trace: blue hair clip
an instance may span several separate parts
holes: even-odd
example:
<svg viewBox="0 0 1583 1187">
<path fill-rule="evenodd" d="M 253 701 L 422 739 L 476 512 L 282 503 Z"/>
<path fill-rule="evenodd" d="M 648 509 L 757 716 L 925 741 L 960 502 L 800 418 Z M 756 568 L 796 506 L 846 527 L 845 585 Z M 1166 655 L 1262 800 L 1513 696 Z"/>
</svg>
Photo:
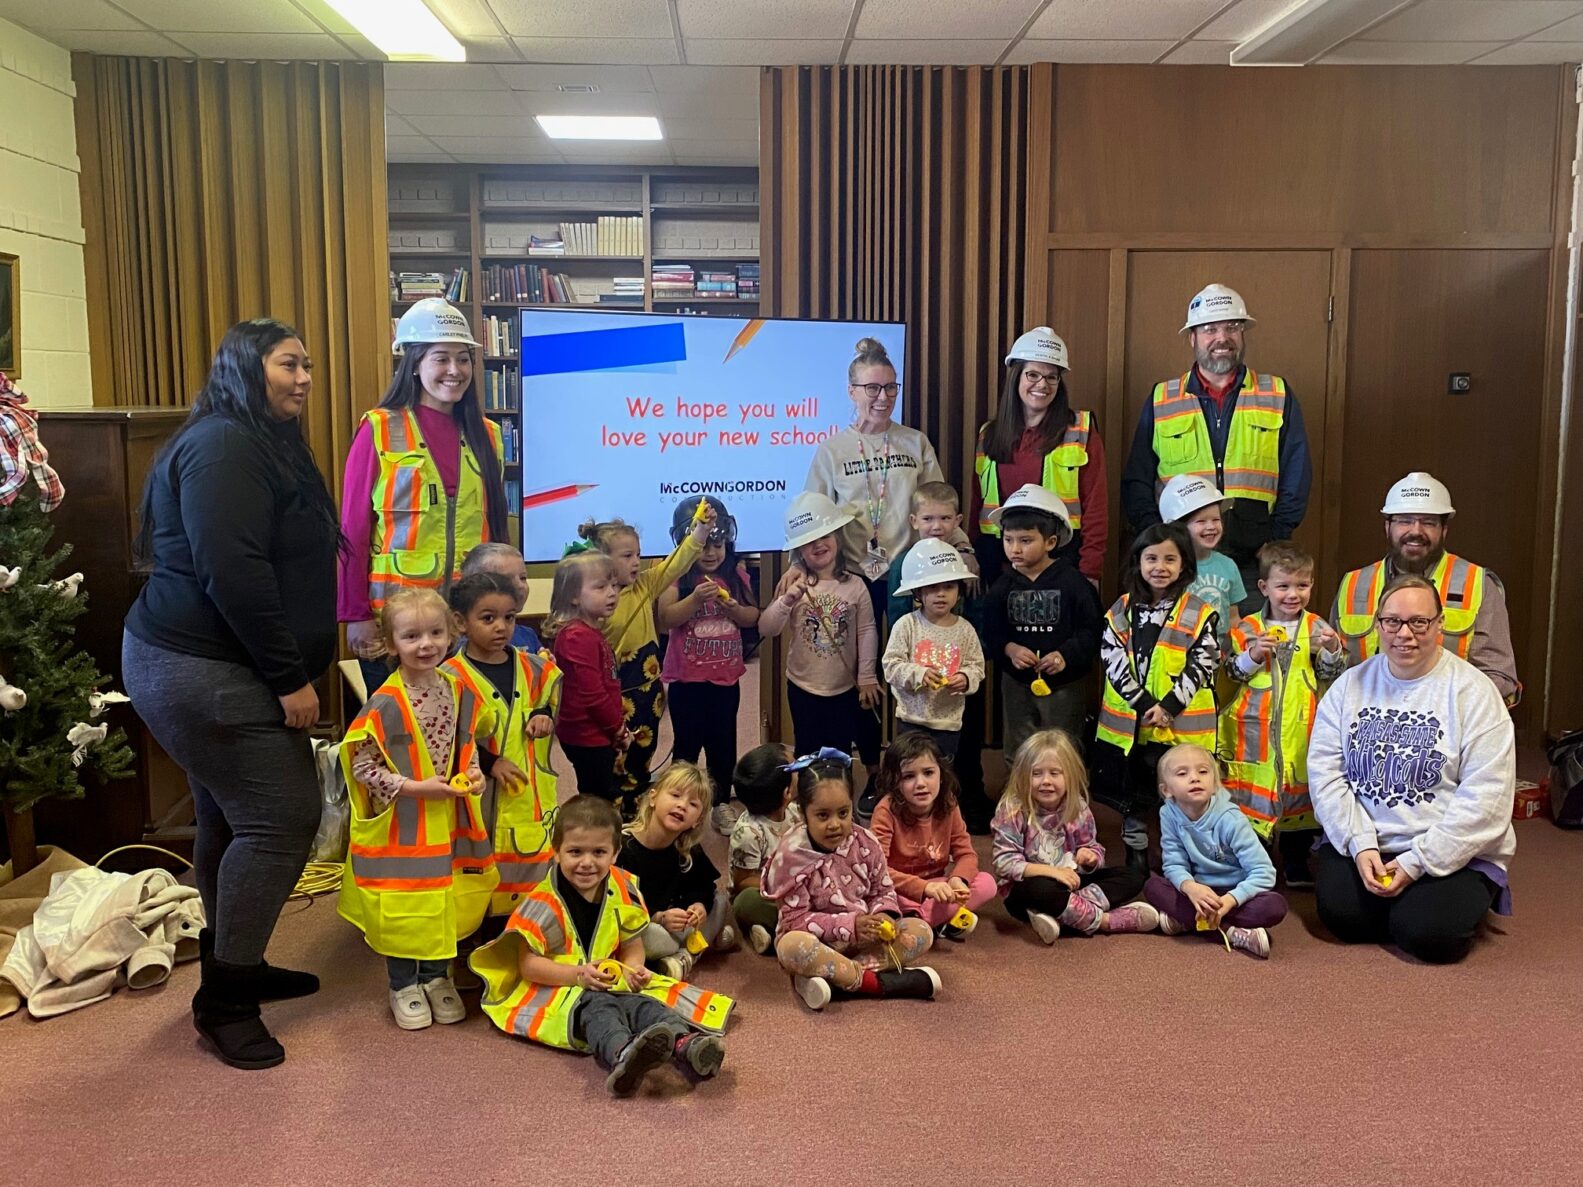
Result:
<svg viewBox="0 0 1583 1187">
<path fill-rule="evenodd" d="M 817 753 L 799 757 L 792 762 L 781 766 L 781 770 L 791 772 L 805 769 L 818 762 L 833 762 L 850 769 L 852 760 L 850 755 L 834 747 L 822 747 Z"/>
</svg>

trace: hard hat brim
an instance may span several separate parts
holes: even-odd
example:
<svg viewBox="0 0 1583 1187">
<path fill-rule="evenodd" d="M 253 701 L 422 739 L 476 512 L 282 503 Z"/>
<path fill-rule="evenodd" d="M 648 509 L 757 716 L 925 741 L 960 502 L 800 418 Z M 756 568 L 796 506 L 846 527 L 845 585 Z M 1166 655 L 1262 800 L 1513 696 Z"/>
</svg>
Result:
<svg viewBox="0 0 1583 1187">
<path fill-rule="evenodd" d="M 903 582 L 898 585 L 896 593 L 903 594 L 937 585 L 951 583 L 963 583 L 972 580 L 972 575 L 963 564 L 960 573 L 935 573 L 915 580 L 911 582 Z"/>
<path fill-rule="evenodd" d="M 1166 522 L 1178 523 L 1200 510 L 1212 505 L 1219 505 L 1223 507 L 1233 501 L 1217 490 L 1209 497 L 1203 497 L 1180 510 L 1176 517 Z"/>
<path fill-rule="evenodd" d="M 786 551 L 792 551 L 808 543 L 840 530 L 857 518 L 856 513 L 849 510 L 840 510 L 836 518 L 823 524 L 792 537 L 788 537 L 785 546 Z"/>
<path fill-rule="evenodd" d="M 470 337 L 455 336 L 435 339 L 420 338 L 410 339 L 397 338 L 393 347 L 398 350 L 410 345 L 427 345 L 458 344 L 477 349 L 483 345 Z"/>
</svg>

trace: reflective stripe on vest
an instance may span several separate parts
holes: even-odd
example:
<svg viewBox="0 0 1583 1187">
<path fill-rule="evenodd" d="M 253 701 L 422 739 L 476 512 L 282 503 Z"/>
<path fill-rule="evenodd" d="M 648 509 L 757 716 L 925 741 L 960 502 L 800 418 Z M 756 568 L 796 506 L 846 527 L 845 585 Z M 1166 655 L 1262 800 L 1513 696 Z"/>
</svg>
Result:
<svg viewBox="0 0 1583 1187">
<path fill-rule="evenodd" d="M 370 605 L 377 611 L 395 590 L 406 586 L 444 590 L 458 577 L 462 558 L 475 544 L 488 540 L 487 497 L 480 463 L 463 434 L 456 495 L 447 496 L 437 465 L 422 438 L 415 414 L 409 409 L 376 409 L 366 412 L 379 467 L 372 494 L 375 523 L 370 546 Z M 503 470 L 500 432 L 494 421 L 484 420 L 496 463 Z"/>
<path fill-rule="evenodd" d="M 1153 447 L 1157 460 L 1156 498 L 1169 478 L 1179 474 L 1195 475 L 1216 484 L 1226 498 L 1252 499 L 1273 507 L 1277 497 L 1279 470 L 1279 438 L 1284 419 L 1286 387 L 1281 377 L 1256 373 L 1246 368 L 1241 386 L 1236 396 L 1222 464 L 1217 467 L 1207 423 L 1198 397 L 1187 387 L 1191 372 L 1155 386 L 1152 397 L 1154 420 Z"/>
<path fill-rule="evenodd" d="M 1474 628 L 1484 595 L 1486 571 L 1483 567 L 1447 552 L 1427 576 L 1439 593 L 1443 610 L 1443 647 L 1465 660 L 1469 658 L 1474 638 Z M 1379 644 L 1373 617 L 1389 577 L 1387 562 L 1383 559 L 1363 568 L 1347 573 L 1342 580 L 1336 603 L 1336 625 L 1353 665 L 1378 653 Z"/>
<path fill-rule="evenodd" d="M 1096 736 L 1129 753 L 1135 740 L 1168 744 L 1191 743 L 1212 751 L 1215 743 L 1216 713 L 1212 680 L 1198 691 L 1182 712 L 1173 718 L 1170 729 L 1137 728 L 1137 713 L 1107 679 L 1104 687 Z M 1185 668 L 1189 650 L 1202 633 L 1213 610 L 1204 600 L 1185 592 L 1177 599 L 1150 654 L 1149 669 L 1142 682 L 1145 689 L 1158 701 L 1168 694 Z M 1125 594 L 1107 611 L 1106 620 L 1127 654 L 1129 665 L 1136 676 L 1136 661 L 1131 649 L 1131 623 L 1128 615 L 1129 599 Z"/>
<path fill-rule="evenodd" d="M 1261 837 L 1267 838 L 1278 828 L 1314 828 L 1315 824 L 1308 788 L 1306 759 L 1309 735 L 1321 690 L 1312 662 L 1312 641 L 1319 618 L 1304 611 L 1292 641 L 1294 648 L 1290 665 L 1284 676 L 1273 656 L 1247 683 L 1237 683 L 1237 693 L 1219 721 L 1219 756 L 1228 763 L 1224 785 Z M 1233 654 L 1245 653 L 1252 639 L 1266 630 L 1261 612 L 1244 617 L 1231 632 Z"/>
<path fill-rule="evenodd" d="M 1082 515 L 1079 489 L 1081 468 L 1088 463 L 1088 443 L 1093 427 L 1092 412 L 1076 411 L 1077 422 L 1065 430 L 1059 443 L 1044 455 L 1041 486 L 1061 498 L 1067 510 L 1071 528 L 1075 532 L 1082 528 Z M 980 430 L 979 447 L 975 457 L 975 468 L 980 484 L 982 505 L 979 518 L 979 529 L 982 534 L 999 537 L 1000 526 L 990 521 L 989 514 L 1001 506 L 997 463 L 984 452 L 983 445 L 988 426 Z"/>
<path fill-rule="evenodd" d="M 641 934 L 649 919 L 634 878 L 620 868 L 611 869 L 590 952 L 585 952 L 552 880 L 547 878 L 528 893 L 509 920 L 504 935 L 475 951 L 468 963 L 486 982 L 480 1005 L 493 1023 L 505 1032 L 560 1048 L 586 1050 L 586 1044 L 572 1035 L 572 1018 L 583 989 L 577 986 L 549 987 L 521 980 L 519 955 L 523 946 L 560 964 L 576 965 L 615 957 L 623 941 Z M 716 1032 L 723 1031 L 734 1003 L 730 998 L 655 974 L 642 992 L 677 1011 L 694 1026 Z"/>
</svg>

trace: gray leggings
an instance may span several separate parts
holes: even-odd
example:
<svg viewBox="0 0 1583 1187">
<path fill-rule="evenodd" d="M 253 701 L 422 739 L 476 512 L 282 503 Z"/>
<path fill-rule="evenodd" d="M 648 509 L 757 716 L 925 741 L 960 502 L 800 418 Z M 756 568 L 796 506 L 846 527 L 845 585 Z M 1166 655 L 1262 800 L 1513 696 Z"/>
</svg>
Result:
<svg viewBox="0 0 1583 1187">
<path fill-rule="evenodd" d="M 642 934 L 646 961 L 652 961 L 677 954 L 681 949 L 683 937 L 675 936 L 658 923 L 650 922 Z M 725 892 L 717 889 L 716 896 L 703 925 L 698 929 L 710 944 L 716 944 L 723 926 L 731 920 L 731 903 Z"/>
<path fill-rule="evenodd" d="M 196 810 L 195 875 L 219 961 L 250 966 L 261 961 L 279 914 L 304 868 L 320 820 L 321 798 L 307 731 L 286 728 L 280 703 L 251 668 L 228 662 L 194 657 L 155 647 L 125 632 L 122 657 L 124 686 L 149 731 L 188 776 Z"/>
</svg>

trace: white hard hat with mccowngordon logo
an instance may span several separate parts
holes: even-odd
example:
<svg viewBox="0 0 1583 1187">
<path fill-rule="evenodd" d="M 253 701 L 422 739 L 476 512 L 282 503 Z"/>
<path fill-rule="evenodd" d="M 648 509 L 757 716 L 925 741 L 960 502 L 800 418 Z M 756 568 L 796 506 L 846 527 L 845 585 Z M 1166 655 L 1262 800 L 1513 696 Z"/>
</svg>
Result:
<svg viewBox="0 0 1583 1187">
<path fill-rule="evenodd" d="M 973 578 L 956 547 L 941 539 L 927 538 L 921 540 L 908 551 L 902 565 L 902 579 L 897 588 L 897 594 L 904 594 L 933 585 L 955 582 L 968 582 Z"/>
<path fill-rule="evenodd" d="M 457 308 L 441 298 L 435 297 L 416 301 L 399 319 L 393 346 L 398 350 L 407 345 L 422 344 L 455 343 L 472 347 L 481 345 L 474 339 L 466 318 Z"/>
<path fill-rule="evenodd" d="M 1381 510 L 1382 515 L 1443 515 L 1449 518 L 1455 514 L 1448 488 L 1427 472 L 1411 472 L 1392 486 Z"/>
<path fill-rule="evenodd" d="M 1224 502 L 1225 498 L 1218 488 L 1206 479 L 1198 475 L 1180 474 L 1170 478 L 1160 492 L 1158 502 L 1161 519 L 1168 523 L 1177 522 L 1207 506 Z"/>
<path fill-rule="evenodd" d="M 790 551 L 837 531 L 857 517 L 851 509 L 838 507 L 828 496 L 819 492 L 804 491 L 795 496 L 789 504 L 785 515 L 786 549 Z"/>
<path fill-rule="evenodd" d="M 1043 363 L 1058 367 L 1064 371 L 1069 369 L 1068 349 L 1063 339 L 1048 326 L 1040 326 L 1025 332 L 1016 339 L 1005 358 L 1007 366 L 1015 360 Z"/>
<path fill-rule="evenodd" d="M 1184 333 L 1196 327 L 1228 321 L 1240 321 L 1250 325 L 1257 321 L 1248 313 L 1245 301 L 1237 291 L 1219 283 L 1212 283 L 1195 295 L 1189 303 L 1186 320 L 1179 332 Z"/>
</svg>

